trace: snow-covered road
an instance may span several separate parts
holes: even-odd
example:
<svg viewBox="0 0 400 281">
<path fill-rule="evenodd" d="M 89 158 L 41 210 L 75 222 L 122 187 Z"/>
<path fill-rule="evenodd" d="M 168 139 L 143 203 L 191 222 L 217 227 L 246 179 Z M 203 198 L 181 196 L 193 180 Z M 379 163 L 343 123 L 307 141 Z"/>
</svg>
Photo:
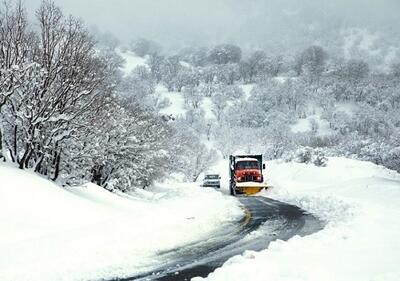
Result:
<svg viewBox="0 0 400 281">
<path fill-rule="evenodd" d="M 400 245 L 397 240 L 400 235 L 400 226 L 398 222 L 400 217 L 400 177 L 398 173 L 372 163 L 337 157 L 331 157 L 326 168 L 291 162 L 287 163 L 280 161 L 267 162 L 267 175 L 269 183 L 273 185 L 273 189 L 259 195 L 296 205 L 314 214 L 327 223 L 322 231 L 302 237 L 295 236 L 287 241 L 276 240 L 270 243 L 267 249 L 259 252 L 253 251 L 231 258 L 222 267 L 217 269 L 205 279 L 212 281 L 240 281 L 244 280 L 259 281 L 271 280 L 276 281 L 367 281 L 400 281 Z M 193 278 L 198 281 L 203 278 Z"/>
<path fill-rule="evenodd" d="M 162 259 L 166 262 L 160 265 L 160 269 L 142 275 L 118 280 L 189 280 L 194 277 L 199 276 L 206 276 L 224 263 L 228 258 L 244 252 L 247 250 L 262 250 L 266 248 L 270 242 L 278 239 L 282 240 L 286 240 L 296 235 L 302 236 L 310 234 L 322 229 L 324 223 L 312 215 L 295 206 L 264 197 L 240 197 L 239 199 L 247 216 L 238 223 L 234 223 L 229 227 L 215 233 L 207 239 L 164 253 Z"/>
</svg>

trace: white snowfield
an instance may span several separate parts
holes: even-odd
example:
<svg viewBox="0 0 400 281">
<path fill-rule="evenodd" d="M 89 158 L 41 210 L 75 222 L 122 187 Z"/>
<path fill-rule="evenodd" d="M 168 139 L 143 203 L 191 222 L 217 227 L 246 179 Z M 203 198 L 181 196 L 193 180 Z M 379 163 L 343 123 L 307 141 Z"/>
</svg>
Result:
<svg viewBox="0 0 400 281">
<path fill-rule="evenodd" d="M 166 187 L 155 187 L 154 192 L 139 191 L 129 196 L 111 193 L 95 185 L 89 184 L 83 187 L 66 190 L 32 173 L 23 171 L 0 163 L 0 281 L 13 281 L 98 280 L 104 278 L 131 276 L 159 263 L 159 253 L 180 247 L 191 242 L 206 239 L 218 228 L 242 218 L 242 212 L 237 201 L 210 188 L 200 188 L 196 186 L 183 184 Z"/>
<path fill-rule="evenodd" d="M 364 162 L 342 158 L 330 158 L 327 167 L 317 167 L 305 164 L 272 162 L 267 164 L 266 172 L 274 188 L 262 195 L 297 205 L 326 221 L 326 227 L 317 233 L 304 237 L 295 236 L 288 241 L 276 241 L 271 243 L 267 249 L 260 252 L 247 251 L 242 255 L 231 258 L 223 266 L 208 276 L 207 280 L 233 280 L 308 281 L 400 281 L 400 174 L 368 162 Z M 203 278 L 195 278 L 192 280 L 200 280 Z"/>
</svg>

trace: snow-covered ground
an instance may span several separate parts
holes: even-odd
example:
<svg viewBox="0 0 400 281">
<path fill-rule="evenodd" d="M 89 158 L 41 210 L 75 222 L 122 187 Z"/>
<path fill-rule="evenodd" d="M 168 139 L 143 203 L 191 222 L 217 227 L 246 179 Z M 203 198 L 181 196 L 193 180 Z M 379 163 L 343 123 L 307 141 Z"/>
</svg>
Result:
<svg viewBox="0 0 400 281">
<path fill-rule="evenodd" d="M 136 67 L 141 66 L 147 66 L 146 59 L 135 55 L 135 53 L 128 51 L 122 52 L 121 50 L 117 49 L 116 51 L 125 61 L 123 65 L 122 70 L 126 75 L 131 73 Z"/>
<path fill-rule="evenodd" d="M 307 113 L 307 117 L 298 119 L 294 124 L 290 126 L 291 132 L 296 133 L 309 133 L 313 132 L 318 136 L 327 136 L 332 134 L 335 132 L 329 127 L 329 122 L 321 117 L 323 113 L 323 109 L 316 105 L 312 103 L 308 105 Z M 336 107 L 336 111 L 343 111 L 345 112 L 352 109 L 351 105 L 343 103 Z"/>
<path fill-rule="evenodd" d="M 244 94 L 244 97 L 247 101 L 251 95 L 251 91 L 252 91 L 255 85 L 256 84 L 244 84 L 239 86 L 243 90 Z"/>
<path fill-rule="evenodd" d="M 238 280 L 309 281 L 316 280 L 366 281 L 400 281 L 400 244 L 398 240 L 400 236 L 400 174 L 371 163 L 342 158 L 330 158 L 327 168 L 304 164 L 272 162 L 267 164 L 268 181 L 275 187 L 269 191 L 265 191 L 262 195 L 295 204 L 314 214 L 327 222 L 326 227 L 321 231 L 306 237 L 294 237 L 288 241 L 273 241 L 266 250 L 259 252 L 247 252 L 240 256 L 236 256 L 227 261 L 223 267 L 210 274 L 207 280 Z"/>
<path fill-rule="evenodd" d="M 214 190 L 188 184 L 155 186 L 153 192 L 140 190 L 130 195 L 117 194 L 111 193 L 93 184 L 89 184 L 83 187 L 64 189 L 34 174 L 1 164 L 0 166 L 0 280 L 8 281 L 29 280 L 51 281 L 58 280 L 94 280 L 118 276 L 133 275 L 151 266 L 158 266 L 158 253 L 180 247 L 192 242 L 205 239 L 217 229 L 241 218 L 242 212 L 237 201 Z M 207 209 L 203 206 L 207 201 Z"/>
<path fill-rule="evenodd" d="M 314 131 L 315 129 L 317 136 L 322 136 L 329 135 L 333 133 L 333 130 L 329 128 L 329 122 L 323 119 L 321 119 L 320 115 L 314 114 L 316 115 L 311 115 L 306 118 L 303 119 L 299 119 L 295 124 L 290 127 L 292 132 L 295 133 L 303 133 L 312 132 L 313 130 L 313 126 L 315 126 Z"/>
<path fill-rule="evenodd" d="M 161 85 L 157 85 L 156 89 L 155 94 L 162 98 L 166 98 L 169 102 L 169 105 L 164 108 L 160 109 L 160 114 L 170 115 L 176 117 L 181 117 L 185 115 L 188 110 L 185 104 L 185 100 L 183 92 L 169 91 L 165 87 Z M 206 120 L 215 121 L 216 118 L 212 110 L 213 106 L 213 103 L 210 97 L 203 97 L 200 103 L 200 107 L 204 112 L 204 117 Z"/>
<path fill-rule="evenodd" d="M 204 114 L 205 119 L 210 120 L 212 122 L 216 120 L 216 117 L 212 110 L 214 105 L 212 99 L 209 97 L 204 97 L 201 103 L 201 107 L 204 111 L 205 115 Z"/>
<path fill-rule="evenodd" d="M 187 110 L 185 108 L 185 101 L 182 93 L 180 92 L 169 92 L 166 87 L 165 87 L 161 85 L 157 85 L 156 89 L 155 94 L 156 95 L 160 96 L 161 98 L 165 98 L 169 101 L 169 105 L 166 107 L 160 110 L 160 114 L 173 115 L 171 116 L 177 117 L 184 116 Z"/>
<path fill-rule="evenodd" d="M 338 102 L 335 104 L 336 112 L 340 112 L 340 111 L 345 113 L 349 115 L 349 116 L 353 116 L 356 111 L 357 111 L 358 107 L 354 102 Z"/>
<path fill-rule="evenodd" d="M 34 174 L 0 164 L 0 280 L 89 280 L 136 274 L 159 263 L 158 254 L 207 237 L 217 229 L 241 218 L 242 212 L 236 200 L 212 189 L 205 189 L 189 184 L 164 184 L 149 191 L 140 190 L 131 195 L 115 194 L 91 184 L 77 188 L 64 189 Z M 323 219 L 327 224 L 323 230 L 306 237 L 294 237 L 288 241 L 276 241 L 271 243 L 267 249 L 260 252 L 248 251 L 227 261 L 222 268 L 209 275 L 208 280 L 297 280 L 345 280 L 400 281 L 400 244 L 397 239 L 400 235 L 400 207 L 398 203 L 400 196 L 400 174 L 371 163 L 342 158 L 330 158 L 327 167 L 275 161 L 266 163 L 268 182 L 274 186 L 271 190 L 263 192 L 262 195 L 297 205 Z M 224 160 L 213 168 L 222 173 L 223 181 L 227 181 Z"/>
</svg>

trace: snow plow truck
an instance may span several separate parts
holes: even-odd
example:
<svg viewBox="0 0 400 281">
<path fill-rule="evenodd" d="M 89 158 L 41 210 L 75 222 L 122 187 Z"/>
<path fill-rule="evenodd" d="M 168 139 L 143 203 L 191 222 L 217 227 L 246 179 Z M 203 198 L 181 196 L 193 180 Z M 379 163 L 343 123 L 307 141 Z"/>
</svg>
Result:
<svg viewBox="0 0 400 281">
<path fill-rule="evenodd" d="M 263 189 L 268 187 L 264 182 L 263 171 L 265 168 L 265 164 L 262 163 L 262 155 L 230 155 L 229 159 L 230 181 L 230 194 L 233 195 L 242 194 L 247 195 L 251 195 L 259 192 Z"/>
</svg>

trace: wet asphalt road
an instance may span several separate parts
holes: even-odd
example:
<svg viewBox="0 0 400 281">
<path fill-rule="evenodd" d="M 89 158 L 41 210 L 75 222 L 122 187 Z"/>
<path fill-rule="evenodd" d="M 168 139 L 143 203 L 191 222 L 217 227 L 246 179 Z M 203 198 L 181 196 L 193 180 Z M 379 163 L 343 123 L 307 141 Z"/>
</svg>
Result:
<svg viewBox="0 0 400 281">
<path fill-rule="evenodd" d="M 287 240 L 296 235 L 304 236 L 313 233 L 322 229 L 325 224 L 312 215 L 295 206 L 267 198 L 253 196 L 251 197 L 240 197 L 239 199 L 243 206 L 246 216 L 239 222 L 221 227 L 220 231 L 216 232 L 213 236 L 206 240 L 196 242 L 181 248 L 166 252 L 160 253 L 159 257 L 163 262 L 157 265 L 157 269 L 146 272 L 138 276 L 133 276 L 128 278 L 112 279 L 117 281 L 138 280 L 161 280 L 166 281 L 189 280 L 194 277 L 199 276 L 205 277 L 219 267 L 232 256 L 243 253 L 246 250 L 254 250 L 259 251 L 267 248 L 270 242 L 278 239 L 283 240 Z"/>
</svg>

